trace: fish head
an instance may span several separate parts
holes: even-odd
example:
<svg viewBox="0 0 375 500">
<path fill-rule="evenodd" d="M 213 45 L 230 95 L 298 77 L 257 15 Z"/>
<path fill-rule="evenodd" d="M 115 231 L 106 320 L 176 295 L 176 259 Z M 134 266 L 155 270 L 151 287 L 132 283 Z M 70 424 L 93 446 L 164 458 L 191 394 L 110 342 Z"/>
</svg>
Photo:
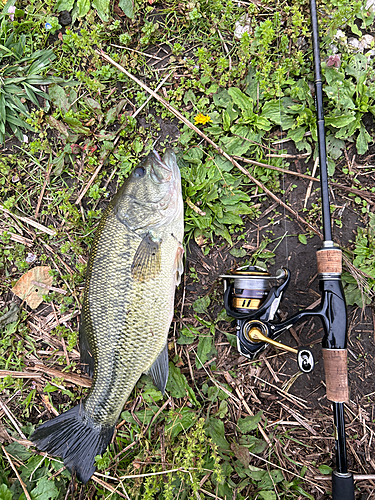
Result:
<svg viewBox="0 0 375 500">
<path fill-rule="evenodd" d="M 132 172 L 116 197 L 115 211 L 118 219 L 133 230 L 141 229 L 145 227 L 152 229 L 168 222 L 182 213 L 183 207 L 181 188 L 181 178 L 174 151 L 168 147 L 162 159 L 156 151 L 151 152 Z"/>
</svg>

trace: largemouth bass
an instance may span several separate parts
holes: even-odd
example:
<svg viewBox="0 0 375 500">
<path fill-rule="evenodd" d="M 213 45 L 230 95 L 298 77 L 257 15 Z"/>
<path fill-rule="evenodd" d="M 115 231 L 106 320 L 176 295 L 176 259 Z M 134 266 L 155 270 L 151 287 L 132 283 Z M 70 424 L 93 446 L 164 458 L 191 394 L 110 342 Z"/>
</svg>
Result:
<svg viewBox="0 0 375 500">
<path fill-rule="evenodd" d="M 168 376 L 167 334 L 173 317 L 175 288 L 182 274 L 183 205 L 180 174 L 174 152 L 168 148 L 162 160 L 157 153 L 151 153 L 132 173 L 110 203 L 103 215 L 97 230 L 89 258 L 81 319 L 80 338 L 81 362 L 87 366 L 87 372 L 93 376 L 93 384 L 86 399 L 70 410 L 41 425 L 31 437 L 38 449 L 63 458 L 65 466 L 77 475 L 78 479 L 86 483 L 95 471 L 94 457 L 104 452 L 112 437 L 116 423 L 126 401 L 142 373 L 149 373 L 160 390 L 164 392 Z"/>
</svg>

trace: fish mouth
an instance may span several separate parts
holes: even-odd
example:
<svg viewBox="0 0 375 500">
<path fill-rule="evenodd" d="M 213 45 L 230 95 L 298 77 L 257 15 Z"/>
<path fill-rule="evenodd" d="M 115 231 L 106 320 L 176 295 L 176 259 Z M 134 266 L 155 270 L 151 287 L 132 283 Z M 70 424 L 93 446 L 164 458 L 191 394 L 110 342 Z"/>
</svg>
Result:
<svg viewBox="0 0 375 500">
<path fill-rule="evenodd" d="M 160 183 L 164 183 L 168 182 L 172 179 L 173 173 L 173 168 L 164 160 L 169 160 L 170 153 L 167 152 L 170 150 L 167 150 L 162 159 L 158 152 L 154 150 L 150 155 L 151 165 L 151 177 L 155 182 Z"/>
</svg>

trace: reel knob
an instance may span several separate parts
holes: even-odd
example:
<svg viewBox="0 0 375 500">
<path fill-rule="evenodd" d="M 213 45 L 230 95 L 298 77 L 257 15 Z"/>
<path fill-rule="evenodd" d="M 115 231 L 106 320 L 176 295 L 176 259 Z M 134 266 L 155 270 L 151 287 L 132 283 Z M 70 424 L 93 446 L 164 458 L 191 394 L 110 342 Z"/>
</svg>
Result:
<svg viewBox="0 0 375 500">
<path fill-rule="evenodd" d="M 297 358 L 297 362 L 300 370 L 305 373 L 308 373 L 312 371 L 314 367 L 314 360 L 313 355 L 310 350 L 309 350 L 305 348 L 300 348 L 298 352 Z"/>
</svg>

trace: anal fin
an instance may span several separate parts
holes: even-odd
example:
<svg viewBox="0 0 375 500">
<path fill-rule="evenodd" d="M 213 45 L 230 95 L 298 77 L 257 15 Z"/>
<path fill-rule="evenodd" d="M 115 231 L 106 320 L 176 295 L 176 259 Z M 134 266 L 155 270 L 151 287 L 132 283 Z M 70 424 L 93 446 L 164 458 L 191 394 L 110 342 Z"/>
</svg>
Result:
<svg viewBox="0 0 375 500">
<path fill-rule="evenodd" d="M 157 388 L 164 394 L 168 378 L 169 371 L 168 358 L 168 347 L 166 342 L 164 347 L 155 361 L 148 371 L 147 374 L 151 376 Z"/>
</svg>

